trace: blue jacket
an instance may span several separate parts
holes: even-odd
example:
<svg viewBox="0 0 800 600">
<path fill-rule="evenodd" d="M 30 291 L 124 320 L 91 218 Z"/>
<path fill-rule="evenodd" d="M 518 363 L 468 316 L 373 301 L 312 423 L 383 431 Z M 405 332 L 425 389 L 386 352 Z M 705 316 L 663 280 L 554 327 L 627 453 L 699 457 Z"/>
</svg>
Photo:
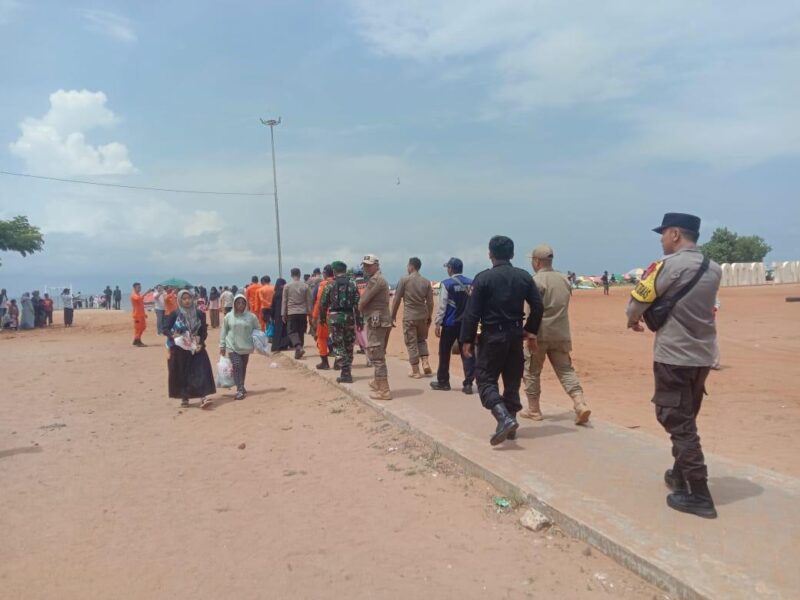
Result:
<svg viewBox="0 0 800 600">
<path fill-rule="evenodd" d="M 439 305 L 435 321 L 435 325 L 449 327 L 459 325 L 466 306 L 473 280 L 461 274 L 457 274 L 452 277 L 444 280 L 441 284 L 439 295 Z"/>
</svg>

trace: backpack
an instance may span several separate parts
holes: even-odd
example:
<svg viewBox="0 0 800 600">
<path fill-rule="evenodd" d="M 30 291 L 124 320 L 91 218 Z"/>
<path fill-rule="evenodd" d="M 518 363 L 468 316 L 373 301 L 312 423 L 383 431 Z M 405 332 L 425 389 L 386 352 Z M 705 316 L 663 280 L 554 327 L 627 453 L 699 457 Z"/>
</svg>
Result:
<svg viewBox="0 0 800 600">
<path fill-rule="evenodd" d="M 351 302 L 349 292 L 351 281 L 347 276 L 337 277 L 337 278 L 327 285 L 332 286 L 330 294 L 330 312 L 351 312 L 355 308 L 355 304 Z"/>
</svg>

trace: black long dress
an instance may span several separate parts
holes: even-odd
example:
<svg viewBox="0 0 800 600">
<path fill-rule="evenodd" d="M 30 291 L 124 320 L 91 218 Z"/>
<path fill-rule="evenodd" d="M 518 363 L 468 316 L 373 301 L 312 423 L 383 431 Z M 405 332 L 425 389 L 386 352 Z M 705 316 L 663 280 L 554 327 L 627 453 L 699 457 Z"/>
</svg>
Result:
<svg viewBox="0 0 800 600">
<path fill-rule="evenodd" d="M 276 288 L 271 311 L 272 313 L 273 332 L 271 350 L 273 352 L 289 349 L 291 346 L 286 328 L 286 326 L 283 321 L 282 314 L 283 287 Z"/>
<path fill-rule="evenodd" d="M 163 333 L 168 337 L 169 354 L 168 365 L 168 381 L 169 397 L 179 399 L 202 398 L 216 393 L 216 389 L 210 360 L 205 347 L 208 331 L 206 316 L 201 310 L 196 311 L 201 324 L 197 334 L 204 348 L 194 354 L 175 345 L 171 336 L 178 323 L 177 329 L 181 329 L 182 321 L 177 320 L 181 311 L 177 310 L 165 318 Z"/>
</svg>

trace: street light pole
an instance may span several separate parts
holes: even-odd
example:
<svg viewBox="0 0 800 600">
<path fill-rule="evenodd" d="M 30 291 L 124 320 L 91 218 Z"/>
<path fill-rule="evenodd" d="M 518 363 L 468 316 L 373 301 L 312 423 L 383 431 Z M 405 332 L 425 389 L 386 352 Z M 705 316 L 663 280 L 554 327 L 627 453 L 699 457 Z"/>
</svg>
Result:
<svg viewBox="0 0 800 600">
<path fill-rule="evenodd" d="M 282 255 L 280 231 L 279 210 L 277 184 L 274 139 L 274 126 L 281 124 L 281 116 L 277 120 L 273 119 L 266 120 L 260 119 L 262 124 L 270 127 L 271 141 L 273 176 L 275 213 L 276 223 L 278 261 L 279 277 L 282 277 Z"/>
</svg>

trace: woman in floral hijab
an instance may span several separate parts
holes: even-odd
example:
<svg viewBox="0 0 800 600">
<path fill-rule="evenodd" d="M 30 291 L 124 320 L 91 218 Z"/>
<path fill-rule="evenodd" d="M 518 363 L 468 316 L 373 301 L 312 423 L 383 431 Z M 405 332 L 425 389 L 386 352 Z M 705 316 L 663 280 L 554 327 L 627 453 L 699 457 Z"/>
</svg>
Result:
<svg viewBox="0 0 800 600">
<path fill-rule="evenodd" d="M 216 393 L 213 374 L 209 358 L 205 348 L 207 333 L 206 315 L 198 309 L 193 292 L 183 289 L 178 295 L 178 310 L 165 317 L 163 332 L 167 337 L 167 345 L 169 352 L 168 366 L 169 398 L 181 399 L 181 407 L 188 407 L 190 398 L 201 398 L 200 408 L 208 408 L 212 402 L 206 397 Z"/>
</svg>

